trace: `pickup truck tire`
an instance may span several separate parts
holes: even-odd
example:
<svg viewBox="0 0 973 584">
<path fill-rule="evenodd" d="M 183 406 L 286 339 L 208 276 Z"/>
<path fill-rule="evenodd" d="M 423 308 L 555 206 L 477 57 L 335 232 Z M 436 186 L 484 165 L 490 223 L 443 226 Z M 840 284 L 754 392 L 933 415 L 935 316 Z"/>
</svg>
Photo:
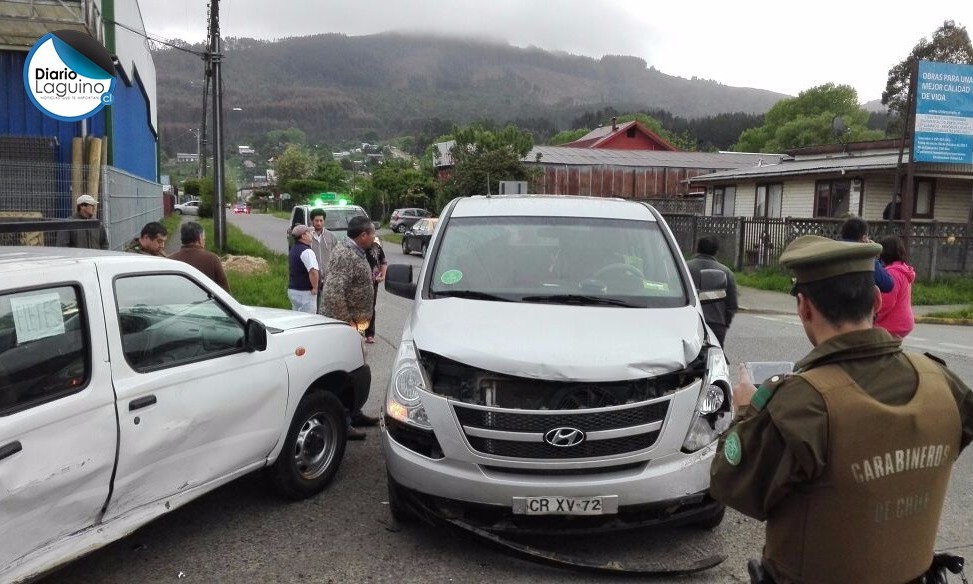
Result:
<svg viewBox="0 0 973 584">
<path fill-rule="evenodd" d="M 322 491 L 333 479 L 338 469 L 346 447 L 346 423 L 344 407 L 337 397 L 326 391 L 310 391 L 301 399 L 288 430 L 282 450 L 275 463 L 268 470 L 269 479 L 277 492 L 284 497 L 296 500 L 308 498 Z"/>
</svg>

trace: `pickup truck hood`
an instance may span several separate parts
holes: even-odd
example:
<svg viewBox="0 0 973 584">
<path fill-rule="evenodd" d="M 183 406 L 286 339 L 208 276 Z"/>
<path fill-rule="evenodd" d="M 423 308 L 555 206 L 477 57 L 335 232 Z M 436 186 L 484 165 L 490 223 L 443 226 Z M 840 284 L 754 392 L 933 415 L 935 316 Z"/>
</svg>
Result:
<svg viewBox="0 0 973 584">
<path fill-rule="evenodd" d="M 250 316 L 256 319 L 269 328 L 282 330 L 286 330 L 324 324 L 346 324 L 320 315 L 299 312 L 291 310 L 272 308 L 248 306 Z"/>
<path fill-rule="evenodd" d="M 593 381 L 635 379 L 654 376 L 683 368 L 699 354 L 705 334 L 700 314 L 694 306 L 646 309 L 614 307 L 491 302 L 453 298 L 419 301 L 413 319 L 412 338 L 420 351 L 427 351 L 474 367 L 515 376 L 548 380 Z"/>
</svg>

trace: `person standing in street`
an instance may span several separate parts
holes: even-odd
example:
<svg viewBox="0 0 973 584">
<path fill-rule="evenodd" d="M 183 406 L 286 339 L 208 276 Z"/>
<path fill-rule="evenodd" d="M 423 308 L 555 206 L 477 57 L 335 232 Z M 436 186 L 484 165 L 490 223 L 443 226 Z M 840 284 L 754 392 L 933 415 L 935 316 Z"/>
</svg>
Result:
<svg viewBox="0 0 973 584">
<path fill-rule="evenodd" d="M 293 227 L 291 233 L 295 240 L 295 244 L 290 250 L 288 255 L 289 269 L 288 294 L 293 310 L 312 314 L 316 313 L 319 278 L 319 267 L 313 251 L 310 246 L 311 240 L 310 228 L 305 225 L 298 224 Z"/>
<path fill-rule="evenodd" d="M 912 285 L 916 276 L 914 268 L 906 263 L 907 257 L 904 242 L 898 236 L 887 236 L 880 241 L 882 248 L 880 258 L 885 268 L 895 282 L 893 290 L 887 293 L 883 293 L 881 299 L 881 307 L 876 315 L 875 326 L 883 328 L 896 338 L 902 339 L 911 332 L 915 324 L 911 295 Z"/>
<path fill-rule="evenodd" d="M 319 268 L 319 282 L 316 311 L 320 309 L 321 298 L 325 286 L 329 261 L 332 252 L 337 243 L 337 237 L 325 228 L 326 212 L 322 209 L 317 208 L 310 211 L 310 216 L 312 227 L 310 246 L 316 257 Z"/>
<path fill-rule="evenodd" d="M 366 253 L 375 241 L 375 227 L 367 217 L 357 216 L 349 220 L 347 230 L 347 238 L 336 246 L 331 255 L 328 268 L 328 277 L 322 297 L 320 313 L 325 316 L 346 322 L 361 332 L 365 330 L 372 317 L 372 309 L 374 300 L 372 274 Z M 358 427 L 375 426 L 380 420 L 376 417 L 368 416 L 359 410 L 349 414 L 346 435 L 349 440 L 362 440 L 368 435 Z"/>
<path fill-rule="evenodd" d="M 868 235 L 868 225 L 866 221 L 859 217 L 851 217 L 844 222 L 841 227 L 840 234 L 841 240 L 847 242 L 872 243 Z M 875 284 L 883 294 L 893 291 L 894 283 L 892 278 L 885 269 L 877 257 L 874 262 Z"/>
<path fill-rule="evenodd" d="M 366 257 L 369 263 L 371 271 L 373 284 L 372 315 L 369 324 L 364 333 L 366 343 L 370 344 L 374 343 L 374 339 L 376 332 L 376 305 L 379 285 L 385 279 L 388 263 L 383 249 L 380 243 L 376 240 L 366 252 Z"/>
<path fill-rule="evenodd" d="M 698 290 L 700 283 L 702 269 L 715 269 L 726 273 L 727 285 L 724 298 L 710 301 L 703 302 L 702 307 L 704 318 L 707 324 L 713 331 L 721 346 L 725 346 L 725 338 L 731 323 L 738 309 L 738 295 L 733 271 L 717 260 L 715 256 L 719 249 L 719 241 L 715 236 L 707 235 L 700 238 L 697 244 L 696 254 L 687 263 L 692 278 Z"/>
<path fill-rule="evenodd" d="M 97 249 L 107 250 L 109 247 L 107 233 L 103 225 L 99 224 L 98 226 L 85 229 L 64 230 L 57 233 L 55 245 L 59 247 L 67 247 Z M 90 195 L 81 195 L 76 200 L 76 211 L 70 218 L 76 220 L 88 220 L 95 219 L 98 201 Z"/>
<path fill-rule="evenodd" d="M 182 246 L 179 251 L 172 254 L 169 258 L 184 262 L 194 267 L 212 280 L 229 293 L 229 284 L 222 263 L 217 255 L 205 249 L 205 231 L 199 223 L 194 221 L 190 221 L 182 224 L 180 232 Z"/>
<path fill-rule="evenodd" d="M 163 257 L 167 257 L 164 250 L 168 235 L 167 229 L 160 222 L 149 222 L 143 226 L 139 236 L 128 243 L 125 248 L 126 252 Z"/>
<path fill-rule="evenodd" d="M 779 260 L 797 276 L 792 292 L 796 299 L 798 316 L 814 349 L 795 366 L 796 373 L 775 375 L 755 389 L 744 373 L 732 399 L 741 415 L 721 439 L 711 469 L 711 496 L 742 513 L 766 522 L 766 543 L 760 565 L 776 583 L 846 582 L 869 583 L 912 582 L 931 569 L 935 539 L 953 463 L 973 438 L 973 393 L 938 357 L 904 352 L 899 341 L 871 323 L 881 300 L 874 283 L 874 260 L 881 250 L 879 244 L 836 241 L 809 234 L 793 240 Z"/>
</svg>

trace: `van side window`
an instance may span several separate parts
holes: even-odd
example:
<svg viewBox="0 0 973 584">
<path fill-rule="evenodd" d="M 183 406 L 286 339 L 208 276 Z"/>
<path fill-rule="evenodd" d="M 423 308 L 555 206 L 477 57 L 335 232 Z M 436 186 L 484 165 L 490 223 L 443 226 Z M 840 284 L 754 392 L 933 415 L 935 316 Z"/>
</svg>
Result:
<svg viewBox="0 0 973 584">
<path fill-rule="evenodd" d="M 90 341 L 88 337 L 85 312 L 76 287 L 62 286 L 0 295 L 0 416 L 8 414 L 78 392 L 86 386 L 90 377 Z"/>
<path fill-rule="evenodd" d="M 244 350 L 244 328 L 241 322 L 203 288 L 187 277 L 173 274 L 159 274 L 123 277 L 116 280 L 115 287 L 120 331 L 125 358 L 135 371 L 146 372 L 217 357 Z"/>
</svg>

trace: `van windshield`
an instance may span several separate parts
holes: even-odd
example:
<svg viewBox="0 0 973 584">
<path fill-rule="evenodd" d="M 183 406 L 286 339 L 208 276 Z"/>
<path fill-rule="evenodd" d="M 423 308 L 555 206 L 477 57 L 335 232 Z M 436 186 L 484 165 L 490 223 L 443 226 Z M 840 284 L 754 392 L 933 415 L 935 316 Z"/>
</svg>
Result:
<svg viewBox="0 0 973 584">
<path fill-rule="evenodd" d="M 501 217 L 451 218 L 438 244 L 428 286 L 432 297 L 473 297 L 520 302 L 648 307 L 672 307 L 688 305 L 689 299 L 677 261 L 664 234 L 656 222 L 602 218 L 530 217 Z"/>
<path fill-rule="evenodd" d="M 330 231 L 346 231 L 350 219 L 357 216 L 368 216 L 363 210 L 357 207 L 342 207 L 340 208 L 332 208 L 326 209 L 325 228 Z"/>
</svg>

